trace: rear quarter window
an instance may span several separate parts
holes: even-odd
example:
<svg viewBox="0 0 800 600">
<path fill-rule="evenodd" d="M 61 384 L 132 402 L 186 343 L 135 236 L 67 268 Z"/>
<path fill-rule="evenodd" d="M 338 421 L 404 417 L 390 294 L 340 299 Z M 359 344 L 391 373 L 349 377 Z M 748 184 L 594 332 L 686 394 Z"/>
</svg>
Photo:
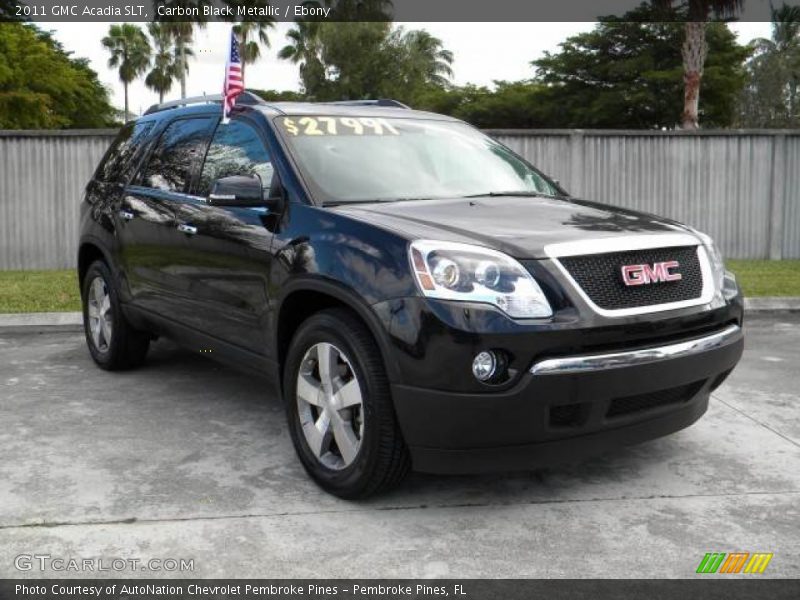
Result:
<svg viewBox="0 0 800 600">
<path fill-rule="evenodd" d="M 128 123 L 123 127 L 100 163 L 95 174 L 95 179 L 100 182 L 107 183 L 124 183 L 128 181 L 135 168 L 135 160 L 154 125 L 152 121 L 144 122 Z"/>
</svg>

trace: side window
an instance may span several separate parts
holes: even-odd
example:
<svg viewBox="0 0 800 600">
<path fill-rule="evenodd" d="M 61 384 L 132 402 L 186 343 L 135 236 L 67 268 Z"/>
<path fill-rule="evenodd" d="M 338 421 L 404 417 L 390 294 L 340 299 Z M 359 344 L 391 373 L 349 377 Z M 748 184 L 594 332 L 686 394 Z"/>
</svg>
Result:
<svg viewBox="0 0 800 600">
<path fill-rule="evenodd" d="M 141 122 L 129 123 L 124 126 L 114 141 L 101 162 L 95 174 L 95 179 L 105 183 L 119 183 L 126 182 L 130 176 L 132 170 L 135 166 L 133 159 L 155 124 L 151 122 Z"/>
<path fill-rule="evenodd" d="M 220 124 L 217 129 L 208 151 L 198 186 L 197 195 L 206 196 L 210 193 L 213 182 L 225 176 L 258 174 L 266 191 L 270 186 L 273 173 L 273 166 L 268 152 L 257 132 L 254 128 L 240 121 L 232 121 L 226 125 Z"/>
<path fill-rule="evenodd" d="M 154 150 L 146 167 L 140 174 L 137 183 L 143 186 L 167 191 L 186 192 L 196 167 L 203 156 L 214 119 L 210 118 L 177 119 L 164 130 Z"/>
</svg>

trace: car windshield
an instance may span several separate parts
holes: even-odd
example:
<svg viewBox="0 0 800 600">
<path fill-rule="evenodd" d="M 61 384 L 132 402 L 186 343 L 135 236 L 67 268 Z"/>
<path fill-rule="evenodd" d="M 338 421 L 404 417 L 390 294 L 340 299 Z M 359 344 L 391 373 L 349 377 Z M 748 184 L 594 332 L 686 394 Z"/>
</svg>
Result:
<svg viewBox="0 0 800 600">
<path fill-rule="evenodd" d="M 558 196 L 560 192 L 556 186 L 505 147 L 466 124 L 438 120 L 328 116 L 286 116 L 276 118 L 277 125 L 314 196 L 324 203 L 367 202 L 505 195 Z"/>
</svg>

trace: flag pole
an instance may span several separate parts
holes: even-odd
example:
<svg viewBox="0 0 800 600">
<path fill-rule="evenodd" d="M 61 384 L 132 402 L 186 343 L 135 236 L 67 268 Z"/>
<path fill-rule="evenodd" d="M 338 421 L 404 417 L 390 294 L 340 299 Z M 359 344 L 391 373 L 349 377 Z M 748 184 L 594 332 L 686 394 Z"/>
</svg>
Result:
<svg viewBox="0 0 800 600">
<path fill-rule="evenodd" d="M 229 47 L 226 53 L 226 59 L 224 76 L 223 81 L 223 87 L 221 107 L 222 113 L 221 125 L 227 125 L 229 122 L 227 107 L 228 78 L 231 50 L 229 41 Z"/>
</svg>

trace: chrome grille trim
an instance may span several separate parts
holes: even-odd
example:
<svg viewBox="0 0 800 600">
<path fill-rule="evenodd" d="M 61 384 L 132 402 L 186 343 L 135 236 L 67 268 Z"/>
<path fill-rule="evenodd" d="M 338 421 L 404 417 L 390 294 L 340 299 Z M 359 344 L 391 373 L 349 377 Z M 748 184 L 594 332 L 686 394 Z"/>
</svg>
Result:
<svg viewBox="0 0 800 600">
<path fill-rule="evenodd" d="M 650 249 L 667 247 L 703 245 L 701 239 L 689 233 L 666 233 L 664 234 L 642 234 L 592 239 L 550 244 L 544 247 L 545 254 L 551 258 L 587 255 Z"/>
<path fill-rule="evenodd" d="M 688 233 L 670 233 L 668 234 L 636 235 L 608 238 L 604 238 L 551 244 L 544 247 L 545 254 L 551 259 L 570 286 L 593 311 L 602 316 L 612 318 L 652 313 L 710 304 L 715 297 L 714 280 L 710 260 L 701 239 Z M 680 246 L 697 246 L 698 258 L 703 280 L 702 294 L 697 298 L 668 303 L 616 309 L 605 309 L 597 305 L 586 293 L 561 262 L 558 258 L 574 256 L 585 256 L 618 252 L 675 247 Z"/>
</svg>

